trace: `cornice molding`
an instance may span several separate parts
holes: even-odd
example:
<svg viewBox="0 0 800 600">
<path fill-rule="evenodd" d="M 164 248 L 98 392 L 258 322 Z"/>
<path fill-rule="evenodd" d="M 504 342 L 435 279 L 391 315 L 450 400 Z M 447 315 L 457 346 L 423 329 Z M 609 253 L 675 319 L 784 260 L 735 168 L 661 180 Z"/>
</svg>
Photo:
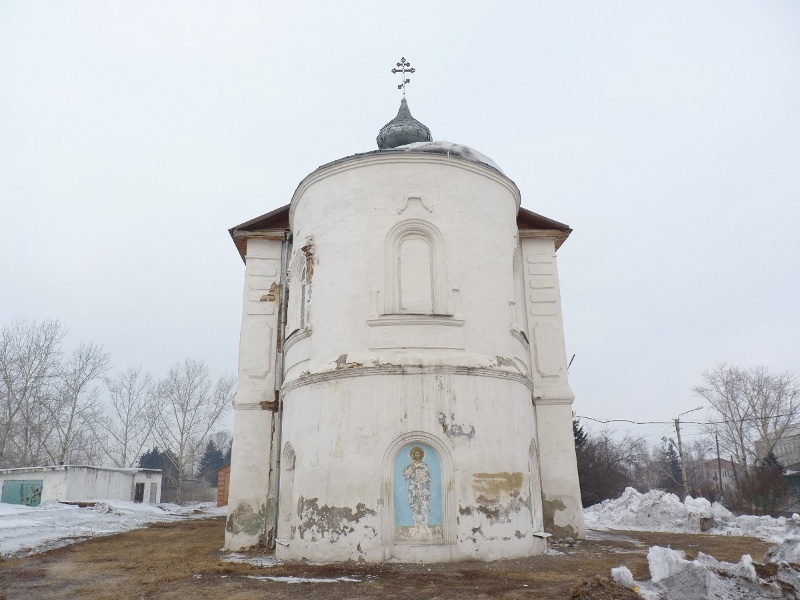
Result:
<svg viewBox="0 0 800 600">
<path fill-rule="evenodd" d="M 302 375 L 296 379 L 284 383 L 281 393 L 285 394 L 297 388 L 333 380 L 378 375 L 405 375 L 428 374 L 448 374 L 470 376 L 479 376 L 514 381 L 524 385 L 533 391 L 533 383 L 531 379 L 523 375 L 482 367 L 433 366 L 416 366 L 382 365 L 369 367 L 348 367 L 344 369 Z"/>
</svg>

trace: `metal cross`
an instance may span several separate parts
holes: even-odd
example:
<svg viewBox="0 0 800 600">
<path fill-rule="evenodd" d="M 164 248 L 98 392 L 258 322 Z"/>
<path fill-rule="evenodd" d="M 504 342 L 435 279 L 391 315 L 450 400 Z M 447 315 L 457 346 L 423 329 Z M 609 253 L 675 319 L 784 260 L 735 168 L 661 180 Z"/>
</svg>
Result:
<svg viewBox="0 0 800 600">
<path fill-rule="evenodd" d="M 408 68 L 412 65 L 403 57 L 401 57 L 400 62 L 396 63 L 397 68 L 393 68 L 391 71 L 393 74 L 400 73 L 402 74 L 403 79 L 402 83 L 398 85 L 398 89 L 403 89 L 403 95 L 405 98 L 405 85 L 410 82 L 410 78 L 406 78 L 406 73 L 414 73 L 416 68 Z"/>
</svg>

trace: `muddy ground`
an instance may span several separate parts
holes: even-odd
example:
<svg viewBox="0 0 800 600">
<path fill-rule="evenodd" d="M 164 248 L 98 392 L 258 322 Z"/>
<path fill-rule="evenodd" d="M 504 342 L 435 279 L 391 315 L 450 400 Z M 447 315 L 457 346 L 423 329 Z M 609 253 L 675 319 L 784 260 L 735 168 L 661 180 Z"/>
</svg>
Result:
<svg viewBox="0 0 800 600">
<path fill-rule="evenodd" d="M 309 598 L 344 599 L 437 598 L 441 599 L 470 598 L 549 599 L 584 598 L 601 599 L 636 598 L 634 594 L 608 581 L 611 567 L 627 565 L 636 579 L 649 579 L 646 556 L 649 545 L 661 545 L 683 550 L 693 559 L 699 550 L 725 561 L 737 562 L 744 553 L 760 563 L 768 545 L 753 538 L 705 535 L 628 532 L 591 535 L 592 539 L 550 545 L 562 554 L 490 563 L 475 562 L 440 565 L 318 565 L 287 563 L 264 567 L 221 561 L 225 521 L 221 518 L 174 522 L 112 536 L 94 539 L 26 558 L 0 560 L 0 599 L 86 599 L 223 599 L 230 600 Z M 251 578 L 255 576 L 288 576 L 306 577 L 349 577 L 359 582 L 289 583 Z"/>
</svg>

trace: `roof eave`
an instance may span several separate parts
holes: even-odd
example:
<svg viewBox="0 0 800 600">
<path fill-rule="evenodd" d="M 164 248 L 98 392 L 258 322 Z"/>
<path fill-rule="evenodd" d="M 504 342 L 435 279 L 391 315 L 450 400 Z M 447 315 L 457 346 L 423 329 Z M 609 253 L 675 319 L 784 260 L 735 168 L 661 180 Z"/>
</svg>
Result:
<svg viewBox="0 0 800 600">
<path fill-rule="evenodd" d="M 233 227 L 228 230 L 231 237 L 244 263 L 246 256 L 248 239 L 285 239 L 285 232 L 289 230 L 288 218 L 290 205 L 286 204 L 278 208 Z M 275 238 L 278 233 L 280 237 Z"/>
<path fill-rule="evenodd" d="M 517 217 L 518 232 L 521 239 L 539 237 L 553 238 L 555 241 L 555 247 L 557 251 L 573 231 L 569 226 L 524 208 L 520 207 Z"/>
</svg>

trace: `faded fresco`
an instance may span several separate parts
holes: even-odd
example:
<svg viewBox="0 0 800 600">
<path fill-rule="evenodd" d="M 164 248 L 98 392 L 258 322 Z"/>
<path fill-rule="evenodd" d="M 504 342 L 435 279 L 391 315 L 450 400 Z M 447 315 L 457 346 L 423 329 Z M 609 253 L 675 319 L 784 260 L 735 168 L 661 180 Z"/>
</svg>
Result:
<svg viewBox="0 0 800 600">
<path fill-rule="evenodd" d="M 395 536 L 397 540 L 427 542 L 438 542 L 443 539 L 442 498 L 442 486 L 441 467 L 438 456 L 434 450 L 426 444 L 417 443 L 407 445 L 398 453 L 394 468 L 394 488 Z"/>
</svg>

